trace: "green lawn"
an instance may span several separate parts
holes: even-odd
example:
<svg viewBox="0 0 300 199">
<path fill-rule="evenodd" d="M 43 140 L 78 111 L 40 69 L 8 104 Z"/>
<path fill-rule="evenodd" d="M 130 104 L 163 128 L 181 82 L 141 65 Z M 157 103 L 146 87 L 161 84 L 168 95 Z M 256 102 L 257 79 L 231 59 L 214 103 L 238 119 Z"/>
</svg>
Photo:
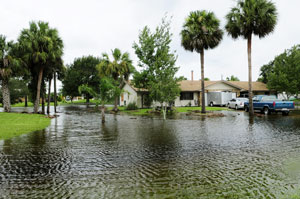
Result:
<svg viewBox="0 0 300 199">
<path fill-rule="evenodd" d="M 25 102 L 20 103 L 12 104 L 11 107 L 25 107 Z M 32 102 L 28 102 L 27 106 L 28 104 L 28 107 L 33 107 L 34 105 Z M 54 106 L 54 102 L 51 102 L 50 105 L 53 106 Z M 0 107 L 3 107 L 1 103 L 0 102 Z M 45 103 L 45 106 L 47 106 L 47 103 Z M 60 105 L 59 101 L 58 104 L 59 105 Z M 41 104 L 40 105 L 41 107 Z"/>
<path fill-rule="evenodd" d="M 176 112 L 183 113 L 193 111 L 201 111 L 201 107 L 177 107 L 175 108 Z M 227 107 L 206 107 L 206 111 L 215 111 L 230 110 Z"/>
<path fill-rule="evenodd" d="M 31 114 L 11 113 L 0 113 L 0 140 L 6 139 L 21 135 L 22 134 L 31 132 L 44 129 L 48 126 L 50 125 L 50 119 L 45 117 L 46 116 L 35 114 Z"/>
<path fill-rule="evenodd" d="M 154 109 L 146 109 L 129 110 L 125 110 L 125 107 L 118 107 L 121 113 L 125 113 L 133 115 L 147 115 L 150 113 L 148 112 Z M 192 111 L 197 111 L 195 110 L 201 111 L 201 107 L 175 107 L 175 112 L 180 113 L 186 113 Z M 228 108 L 220 107 L 206 107 L 206 111 L 216 111 L 229 110 Z M 113 108 L 114 107 L 109 107 L 108 110 L 112 110 Z"/>
</svg>

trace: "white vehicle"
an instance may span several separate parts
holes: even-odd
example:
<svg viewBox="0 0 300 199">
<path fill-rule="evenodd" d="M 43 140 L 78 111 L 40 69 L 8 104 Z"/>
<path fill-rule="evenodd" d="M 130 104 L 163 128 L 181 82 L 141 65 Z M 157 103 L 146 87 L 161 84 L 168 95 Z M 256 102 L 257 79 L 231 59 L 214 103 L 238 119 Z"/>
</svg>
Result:
<svg viewBox="0 0 300 199">
<path fill-rule="evenodd" d="M 233 108 L 237 110 L 240 109 L 244 109 L 244 103 L 247 102 L 248 102 L 248 98 L 237 98 L 230 100 L 228 104 L 228 108 Z"/>
<path fill-rule="evenodd" d="M 231 92 L 225 92 L 218 91 L 214 92 L 208 92 L 207 95 L 207 101 L 210 107 L 211 106 L 226 106 L 228 103 L 233 97 L 233 93 Z"/>
</svg>

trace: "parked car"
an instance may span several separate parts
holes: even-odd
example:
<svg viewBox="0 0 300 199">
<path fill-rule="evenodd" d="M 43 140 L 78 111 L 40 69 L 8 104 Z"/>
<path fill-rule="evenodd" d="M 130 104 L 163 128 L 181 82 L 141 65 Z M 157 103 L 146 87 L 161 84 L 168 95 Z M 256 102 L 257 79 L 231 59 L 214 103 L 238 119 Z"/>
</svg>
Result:
<svg viewBox="0 0 300 199">
<path fill-rule="evenodd" d="M 282 115 L 288 115 L 291 110 L 294 110 L 295 106 L 295 103 L 291 101 L 285 101 L 279 100 L 275 97 L 277 96 L 258 95 L 253 98 L 253 106 L 254 110 L 259 110 L 263 113 L 267 115 L 267 114 L 271 114 L 271 112 L 276 112 L 274 113 L 281 112 L 282 112 Z M 245 102 L 244 105 L 244 109 L 247 113 L 249 110 L 249 102 Z"/>
<path fill-rule="evenodd" d="M 248 98 L 237 98 L 230 100 L 228 104 L 228 108 L 233 108 L 237 110 L 240 109 L 244 109 L 244 103 L 247 102 L 248 102 Z"/>
</svg>

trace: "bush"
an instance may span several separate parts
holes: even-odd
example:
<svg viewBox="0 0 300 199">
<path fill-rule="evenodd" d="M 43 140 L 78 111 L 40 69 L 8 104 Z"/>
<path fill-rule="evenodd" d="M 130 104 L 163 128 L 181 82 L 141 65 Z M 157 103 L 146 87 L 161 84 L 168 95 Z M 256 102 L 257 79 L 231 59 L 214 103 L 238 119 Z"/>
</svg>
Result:
<svg viewBox="0 0 300 199">
<path fill-rule="evenodd" d="M 129 103 L 125 108 L 127 110 L 137 110 L 138 108 L 135 102 L 131 102 L 133 103 Z"/>
</svg>

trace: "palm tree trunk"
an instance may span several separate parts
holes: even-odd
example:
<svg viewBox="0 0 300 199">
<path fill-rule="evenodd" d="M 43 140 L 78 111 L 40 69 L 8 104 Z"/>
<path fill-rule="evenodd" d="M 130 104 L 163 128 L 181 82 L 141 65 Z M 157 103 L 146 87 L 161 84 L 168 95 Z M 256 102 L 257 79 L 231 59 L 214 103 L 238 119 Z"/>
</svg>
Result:
<svg viewBox="0 0 300 199">
<path fill-rule="evenodd" d="M 104 104 L 102 104 L 101 111 L 102 119 L 102 123 L 105 123 L 105 108 Z"/>
<path fill-rule="evenodd" d="M 50 108 L 51 94 L 51 82 L 52 78 L 49 79 L 48 92 L 48 97 L 47 104 L 48 102 L 47 107 L 47 114 L 50 114 Z"/>
<path fill-rule="evenodd" d="M 45 93 L 43 88 L 41 95 L 42 99 L 42 114 L 45 114 Z M 44 87 L 44 86 L 43 85 L 43 87 Z"/>
<path fill-rule="evenodd" d="M 10 93 L 8 85 L 9 79 L 7 78 L 3 78 L 2 83 L 2 87 L 3 103 L 3 107 L 5 112 L 10 112 L 11 108 L 10 99 Z"/>
<path fill-rule="evenodd" d="M 39 108 L 40 96 L 41 85 L 43 73 L 43 67 L 41 67 L 39 73 L 37 87 L 37 92 L 34 108 L 34 113 L 38 113 Z"/>
<path fill-rule="evenodd" d="M 25 95 L 25 107 L 28 107 L 28 95 Z"/>
<path fill-rule="evenodd" d="M 249 92 L 248 90 L 249 96 L 249 115 L 252 116 L 254 115 L 253 102 L 252 84 L 252 61 L 251 57 L 252 41 L 252 35 L 249 35 L 248 38 L 248 46 L 247 44 L 248 50 L 248 76 Z"/>
<path fill-rule="evenodd" d="M 202 107 L 201 113 L 206 113 L 205 104 L 205 91 L 204 76 L 204 49 L 202 49 L 200 53 L 201 65 L 201 98 L 202 96 L 201 103 L 201 109 Z"/>
<path fill-rule="evenodd" d="M 57 105 L 57 99 L 56 84 L 56 72 L 54 72 L 54 112 L 57 113 L 56 107 Z"/>
</svg>

